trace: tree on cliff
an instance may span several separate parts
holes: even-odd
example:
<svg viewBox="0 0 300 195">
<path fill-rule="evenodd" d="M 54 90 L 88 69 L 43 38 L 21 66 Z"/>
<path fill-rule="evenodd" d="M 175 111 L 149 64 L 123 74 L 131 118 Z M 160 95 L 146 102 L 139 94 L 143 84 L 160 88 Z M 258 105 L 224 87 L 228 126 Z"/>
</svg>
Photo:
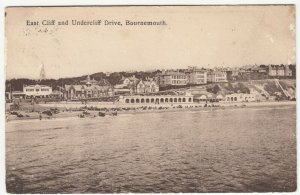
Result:
<svg viewBox="0 0 300 195">
<path fill-rule="evenodd" d="M 247 87 L 242 83 L 238 83 L 234 90 L 235 93 L 245 93 L 249 94 L 250 92 L 249 88 Z"/>
<path fill-rule="evenodd" d="M 211 93 L 216 94 L 220 91 L 221 91 L 221 87 L 220 89 L 219 85 L 213 85 L 215 86 L 211 88 L 207 88 L 207 91 Z"/>
</svg>

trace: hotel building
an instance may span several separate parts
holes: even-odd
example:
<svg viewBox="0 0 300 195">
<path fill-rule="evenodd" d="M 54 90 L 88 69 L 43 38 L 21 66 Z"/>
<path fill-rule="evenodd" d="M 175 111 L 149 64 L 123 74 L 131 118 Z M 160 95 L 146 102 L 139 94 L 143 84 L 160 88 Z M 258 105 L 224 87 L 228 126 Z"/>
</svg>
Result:
<svg viewBox="0 0 300 195">
<path fill-rule="evenodd" d="M 183 72 L 176 71 L 170 70 L 164 71 L 163 69 L 162 73 L 158 74 L 158 81 L 160 86 L 165 86 L 172 85 L 176 86 L 185 85 L 188 83 L 187 75 Z"/>
<path fill-rule="evenodd" d="M 206 84 L 207 82 L 207 71 L 202 69 L 200 69 L 196 67 L 188 67 L 188 70 L 186 71 L 187 79 L 189 84 Z"/>
<path fill-rule="evenodd" d="M 217 83 L 224 82 L 228 82 L 227 77 L 227 73 L 224 71 L 209 71 L 207 74 L 207 81 L 211 83 Z"/>
</svg>

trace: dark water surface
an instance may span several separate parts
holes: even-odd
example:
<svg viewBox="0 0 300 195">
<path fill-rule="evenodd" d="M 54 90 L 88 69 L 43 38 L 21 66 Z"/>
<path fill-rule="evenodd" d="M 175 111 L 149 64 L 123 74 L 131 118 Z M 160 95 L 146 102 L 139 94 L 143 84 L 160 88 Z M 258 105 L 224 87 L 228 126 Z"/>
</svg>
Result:
<svg viewBox="0 0 300 195">
<path fill-rule="evenodd" d="M 20 122 L 7 122 L 6 127 L 6 157 L 7 191 L 13 193 L 84 193 L 127 192 L 217 192 L 292 191 L 296 190 L 296 106 L 284 106 L 282 107 L 238 108 L 221 110 L 156 113 L 126 114 L 115 117 L 108 117 L 92 119 L 59 120 Z"/>
</svg>

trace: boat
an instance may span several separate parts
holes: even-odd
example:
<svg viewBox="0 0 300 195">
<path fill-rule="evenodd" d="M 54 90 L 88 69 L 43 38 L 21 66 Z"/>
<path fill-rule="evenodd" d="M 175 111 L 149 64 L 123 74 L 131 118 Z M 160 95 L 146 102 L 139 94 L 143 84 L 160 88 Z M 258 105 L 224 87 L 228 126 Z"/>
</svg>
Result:
<svg viewBox="0 0 300 195">
<path fill-rule="evenodd" d="M 117 116 L 117 111 L 113 112 L 110 114 L 113 116 Z"/>
<path fill-rule="evenodd" d="M 83 114 L 79 114 L 79 118 L 85 118 L 85 115 Z"/>
<path fill-rule="evenodd" d="M 53 115 L 51 111 L 49 110 L 45 110 L 47 111 L 43 111 L 42 114 L 44 114 L 48 116 L 52 116 Z"/>
<path fill-rule="evenodd" d="M 86 110 L 84 110 L 82 114 L 86 115 L 90 115 L 90 113 Z"/>
<path fill-rule="evenodd" d="M 101 112 L 100 113 L 99 111 L 98 116 L 103 117 L 105 116 L 105 113 Z"/>
</svg>

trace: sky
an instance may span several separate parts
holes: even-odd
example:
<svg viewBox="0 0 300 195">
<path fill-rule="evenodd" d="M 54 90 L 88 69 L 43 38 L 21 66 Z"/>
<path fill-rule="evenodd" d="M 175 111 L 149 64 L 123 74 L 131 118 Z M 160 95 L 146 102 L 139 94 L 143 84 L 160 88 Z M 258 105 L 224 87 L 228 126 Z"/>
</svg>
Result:
<svg viewBox="0 0 300 195">
<path fill-rule="evenodd" d="M 172 6 L 132 6 L 130 7 L 43 7 L 7 8 L 5 21 L 6 51 L 6 78 L 24 78 L 39 79 L 41 65 L 45 66 L 46 78 L 55 78 L 79 76 L 99 72 L 112 72 L 119 71 L 165 69 L 187 68 L 187 66 L 194 66 L 212 68 L 216 66 L 235 67 L 251 64 L 295 64 L 296 57 L 295 6 Z M 83 26 L 77 26 L 71 25 L 71 20 L 102 20 L 102 25 L 105 20 L 122 22 L 122 26 L 103 25 Z M 165 21 L 167 25 L 155 26 L 125 26 L 125 20 L 136 21 Z M 55 25 L 41 25 L 42 20 L 55 20 Z M 39 25 L 26 25 L 28 21 L 39 21 Z M 69 25 L 56 25 L 61 21 L 68 21 Z"/>
</svg>

